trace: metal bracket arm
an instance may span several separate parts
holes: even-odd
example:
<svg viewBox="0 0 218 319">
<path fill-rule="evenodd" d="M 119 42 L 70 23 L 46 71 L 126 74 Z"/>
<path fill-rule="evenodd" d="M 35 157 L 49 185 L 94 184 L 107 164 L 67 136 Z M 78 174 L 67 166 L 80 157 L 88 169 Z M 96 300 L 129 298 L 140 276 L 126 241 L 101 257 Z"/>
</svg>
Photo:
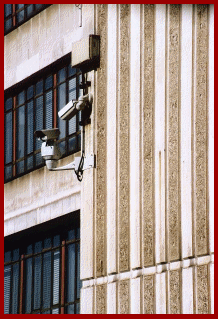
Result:
<svg viewBox="0 0 218 319">
<path fill-rule="evenodd" d="M 74 161 L 75 162 L 73 162 L 61 167 L 54 168 L 48 169 L 51 171 L 69 170 L 72 170 L 77 171 L 78 169 L 81 158 L 80 157 L 76 157 Z M 96 166 L 95 156 L 96 155 L 92 154 L 87 157 L 84 158 L 84 164 L 82 169 L 83 171 L 88 169 L 91 168 L 95 168 Z"/>
</svg>

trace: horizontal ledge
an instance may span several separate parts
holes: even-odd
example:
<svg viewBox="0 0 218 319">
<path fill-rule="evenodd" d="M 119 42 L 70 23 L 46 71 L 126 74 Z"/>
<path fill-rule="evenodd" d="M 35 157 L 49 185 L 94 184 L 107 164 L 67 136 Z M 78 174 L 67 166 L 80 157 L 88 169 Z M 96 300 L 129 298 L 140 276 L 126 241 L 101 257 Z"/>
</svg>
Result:
<svg viewBox="0 0 218 319">
<path fill-rule="evenodd" d="M 118 281 L 130 279 L 134 279 L 144 275 L 148 275 L 159 274 L 167 271 L 171 271 L 181 269 L 185 269 L 190 267 L 203 265 L 211 263 L 214 263 L 214 255 L 212 252 L 212 254 L 204 256 L 190 258 L 179 261 L 171 262 L 160 264 L 154 266 L 138 269 L 132 270 L 130 271 L 117 274 L 113 274 L 106 276 L 93 279 L 85 280 L 82 281 L 82 288 L 86 288 L 97 285 L 101 285 L 107 283 L 107 284 Z"/>
</svg>

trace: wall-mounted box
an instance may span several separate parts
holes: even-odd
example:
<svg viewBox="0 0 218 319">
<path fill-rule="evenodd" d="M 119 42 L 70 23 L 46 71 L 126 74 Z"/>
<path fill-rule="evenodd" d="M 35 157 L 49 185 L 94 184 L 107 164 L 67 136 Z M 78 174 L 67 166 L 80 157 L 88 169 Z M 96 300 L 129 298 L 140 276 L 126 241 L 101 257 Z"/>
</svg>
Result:
<svg viewBox="0 0 218 319">
<path fill-rule="evenodd" d="M 89 37 L 82 38 L 81 40 L 72 44 L 71 67 L 75 67 L 82 68 L 84 67 L 93 63 L 93 66 L 96 65 L 96 61 L 100 62 L 99 61 L 100 55 L 100 36 L 96 35 L 89 35 Z"/>
</svg>

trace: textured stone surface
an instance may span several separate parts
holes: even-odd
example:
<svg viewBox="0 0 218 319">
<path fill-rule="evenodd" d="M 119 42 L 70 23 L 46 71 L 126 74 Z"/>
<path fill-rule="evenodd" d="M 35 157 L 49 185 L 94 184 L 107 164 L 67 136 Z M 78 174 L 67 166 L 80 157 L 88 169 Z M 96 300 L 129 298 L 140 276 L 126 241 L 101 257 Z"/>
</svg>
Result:
<svg viewBox="0 0 218 319">
<path fill-rule="evenodd" d="M 206 254 L 208 250 L 207 217 L 207 160 L 208 156 L 207 147 L 207 131 L 208 127 L 207 122 L 207 115 L 208 111 L 207 104 L 207 70 L 208 48 L 208 22 L 207 18 L 208 10 L 208 5 L 197 5 L 196 10 L 196 33 L 196 85 L 195 108 L 194 112 L 195 116 L 194 120 L 195 142 L 195 151 L 194 155 L 195 165 L 195 194 L 194 192 L 195 200 L 196 232 L 196 254 L 201 255 Z"/>
<path fill-rule="evenodd" d="M 119 290 L 118 301 L 118 314 L 128 314 L 130 313 L 129 304 L 129 280 L 123 280 L 125 281 L 121 281 L 117 284 L 119 285 L 118 292 Z"/>
<path fill-rule="evenodd" d="M 104 275 L 106 271 L 106 201 L 106 162 L 107 154 L 106 145 L 107 145 L 106 141 L 107 117 L 106 119 L 107 111 L 107 77 L 106 73 L 107 67 L 107 4 L 97 4 L 97 34 L 99 34 L 101 39 L 100 53 L 101 59 L 97 75 L 97 84 L 96 113 L 97 116 L 96 121 L 97 125 L 96 130 L 97 164 L 96 167 L 96 275 L 99 276 Z"/>
<path fill-rule="evenodd" d="M 181 289 L 180 285 L 181 285 L 180 275 L 180 271 L 178 270 L 174 271 L 171 271 L 170 274 L 170 314 L 181 314 Z"/>
<path fill-rule="evenodd" d="M 169 17 L 168 34 L 168 54 L 167 99 L 167 208 L 169 237 L 168 240 L 168 259 L 171 260 L 179 259 L 180 251 L 179 252 L 180 238 L 180 220 L 179 215 L 180 211 L 179 202 L 179 128 L 180 103 L 179 100 L 179 60 L 180 38 L 180 5 L 169 5 L 168 10 Z"/>
<path fill-rule="evenodd" d="M 143 67 L 142 89 L 143 95 L 143 107 L 142 111 L 143 117 L 142 127 L 143 149 L 142 161 L 143 171 L 142 196 L 143 204 L 142 202 L 143 212 L 143 239 L 144 261 L 144 266 L 148 266 L 154 264 L 154 179 L 153 172 L 154 160 L 153 137 L 154 97 L 154 5 L 143 5 L 144 23 L 143 28 L 144 32 L 143 43 L 143 59 L 142 63 Z"/>
<path fill-rule="evenodd" d="M 148 275 L 150 276 L 145 276 L 143 277 L 144 293 L 144 297 L 143 295 L 144 301 L 144 308 L 143 313 L 146 314 L 154 314 L 155 301 L 154 296 L 154 276 L 152 275 Z"/>
<path fill-rule="evenodd" d="M 119 267 L 120 271 L 125 271 L 129 269 L 129 260 L 130 258 L 129 253 L 130 249 L 129 244 L 129 176 L 129 99 L 130 67 L 130 55 L 129 57 L 130 50 L 129 46 L 130 34 L 130 5 L 122 4 L 120 7 L 120 15 L 119 48 L 119 79 L 118 98 L 119 102 L 118 109 L 118 198 L 119 220 Z"/>
<path fill-rule="evenodd" d="M 208 278 L 208 267 L 207 265 L 197 266 L 197 302 L 198 314 L 208 314 L 209 312 L 209 297 Z"/>
<path fill-rule="evenodd" d="M 107 312 L 106 301 L 107 303 L 107 294 L 106 296 L 107 290 L 107 285 L 105 284 L 103 285 L 97 285 L 96 288 L 96 314 L 106 314 Z"/>
</svg>

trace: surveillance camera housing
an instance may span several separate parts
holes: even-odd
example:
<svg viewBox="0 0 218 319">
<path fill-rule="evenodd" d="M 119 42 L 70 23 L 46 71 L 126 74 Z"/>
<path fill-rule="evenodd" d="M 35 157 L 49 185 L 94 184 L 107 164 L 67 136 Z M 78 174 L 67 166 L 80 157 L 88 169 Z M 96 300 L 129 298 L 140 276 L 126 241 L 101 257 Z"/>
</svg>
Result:
<svg viewBox="0 0 218 319">
<path fill-rule="evenodd" d="M 66 105 L 58 112 L 58 116 L 63 120 L 68 120 L 70 119 L 78 113 L 80 111 L 77 108 L 78 101 L 74 100 L 72 100 Z"/>
<path fill-rule="evenodd" d="M 68 120 L 72 118 L 74 116 L 80 111 L 84 111 L 87 109 L 91 110 L 89 116 L 91 113 L 92 105 L 93 101 L 93 97 L 91 93 L 88 94 L 80 97 L 79 97 L 78 101 L 74 100 L 72 100 L 66 105 L 58 112 L 58 116 L 63 120 Z"/>
<path fill-rule="evenodd" d="M 56 140 L 59 136 L 60 132 L 58 128 L 54 128 L 52 129 L 48 129 L 35 131 L 34 135 L 39 139 L 41 139 L 43 142 L 41 146 L 41 154 L 45 162 L 48 169 L 56 168 L 58 159 L 62 156 L 62 154 L 56 142 Z"/>
<path fill-rule="evenodd" d="M 43 141 L 53 140 L 57 139 L 60 134 L 60 130 L 57 128 L 53 128 L 51 129 L 47 129 L 39 130 L 35 131 L 34 135 L 39 139 L 41 139 Z"/>
<path fill-rule="evenodd" d="M 58 159 L 62 156 L 62 154 L 60 150 L 59 147 L 55 141 L 51 140 L 50 141 L 44 142 L 42 143 L 41 150 L 41 154 L 46 163 L 47 169 L 56 168 L 57 166 Z"/>
</svg>

